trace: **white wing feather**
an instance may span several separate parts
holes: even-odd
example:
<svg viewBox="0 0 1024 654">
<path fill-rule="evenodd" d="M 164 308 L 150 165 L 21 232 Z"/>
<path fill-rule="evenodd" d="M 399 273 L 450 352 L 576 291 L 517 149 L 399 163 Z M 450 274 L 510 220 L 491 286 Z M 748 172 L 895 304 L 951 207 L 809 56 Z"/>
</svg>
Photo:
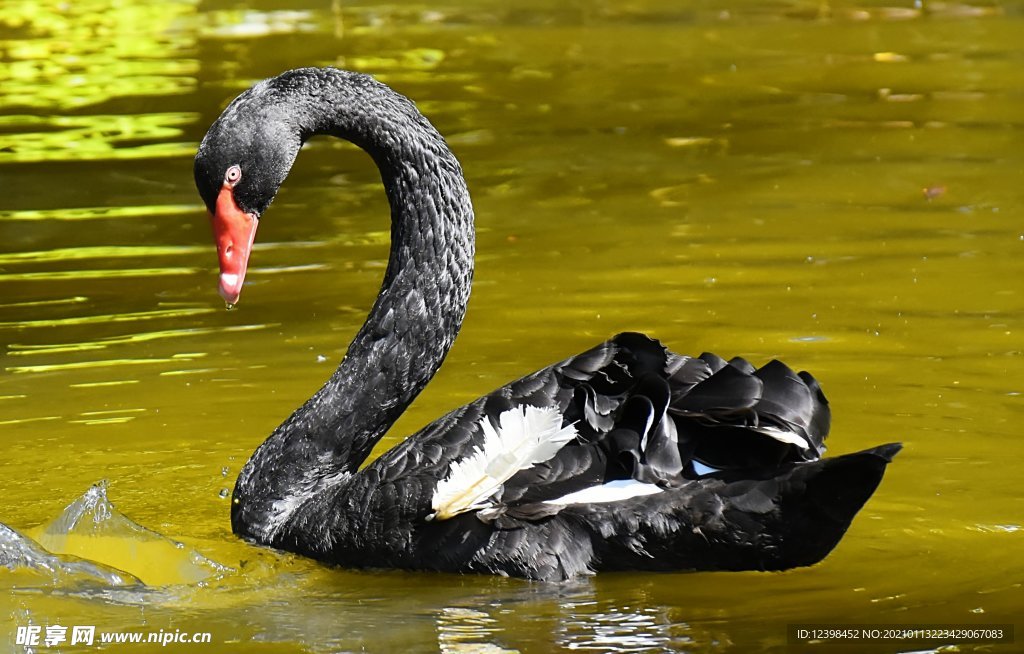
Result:
<svg viewBox="0 0 1024 654">
<path fill-rule="evenodd" d="M 500 413 L 498 430 L 486 416 L 480 422 L 483 438 L 482 444 L 474 449 L 471 455 L 450 465 L 447 477 L 438 484 L 432 499 L 433 513 L 427 519 L 446 519 L 467 511 L 488 507 L 488 502 L 516 472 L 552 458 L 564 445 L 577 436 L 574 424 L 561 427 L 562 418 L 558 409 L 523 405 Z"/>
</svg>

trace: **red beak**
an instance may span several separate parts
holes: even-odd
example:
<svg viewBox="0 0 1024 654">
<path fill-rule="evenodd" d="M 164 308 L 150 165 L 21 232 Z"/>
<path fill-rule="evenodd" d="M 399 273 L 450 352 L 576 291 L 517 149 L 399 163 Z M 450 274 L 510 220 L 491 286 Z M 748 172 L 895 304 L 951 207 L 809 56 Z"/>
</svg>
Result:
<svg viewBox="0 0 1024 654">
<path fill-rule="evenodd" d="M 225 183 L 217 197 L 215 212 L 209 215 L 219 259 L 220 271 L 219 294 L 230 307 L 238 302 L 258 224 L 256 215 L 242 211 L 234 199 L 232 187 Z"/>
</svg>

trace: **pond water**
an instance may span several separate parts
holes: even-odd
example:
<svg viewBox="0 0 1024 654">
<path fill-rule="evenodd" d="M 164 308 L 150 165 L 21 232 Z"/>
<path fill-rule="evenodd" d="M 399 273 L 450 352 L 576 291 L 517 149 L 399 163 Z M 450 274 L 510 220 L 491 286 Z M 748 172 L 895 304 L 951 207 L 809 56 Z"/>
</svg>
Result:
<svg viewBox="0 0 1024 654">
<path fill-rule="evenodd" d="M 789 623 L 1013 623 L 1024 643 L 1024 492 L 1020 487 L 1024 313 L 1023 11 L 1019 4 L 935 2 L 540 2 L 251 2 L 44 1 L 0 4 L 0 521 L 22 531 L 48 521 L 100 479 L 119 511 L 235 570 L 209 582 L 119 590 L 37 584 L 0 569 L 0 642 L 14 643 L 18 625 L 94 625 L 100 630 L 209 632 L 219 652 L 786 651 Z M 647 331 L 681 353 L 709 351 L 762 363 L 776 356 L 822 380 L 835 414 L 829 452 L 836 455 L 899 439 L 906 447 L 833 555 L 816 567 L 783 573 L 613 574 L 555 586 L 483 577 L 338 570 L 243 543 L 230 534 L 227 492 L 251 451 L 331 372 L 375 297 L 387 256 L 387 208 L 377 174 L 365 154 L 327 139 L 311 141 L 262 225 L 242 305 L 228 313 L 216 293 L 216 256 L 190 171 L 195 146 L 227 101 L 254 81 L 300 65 L 336 65 L 373 74 L 419 102 L 463 163 L 476 206 L 479 256 L 473 297 L 463 332 L 438 376 L 379 446 L 378 452 L 454 406 L 626 329 Z M 937 644 L 861 644 L 855 651 L 930 650 Z"/>
</svg>

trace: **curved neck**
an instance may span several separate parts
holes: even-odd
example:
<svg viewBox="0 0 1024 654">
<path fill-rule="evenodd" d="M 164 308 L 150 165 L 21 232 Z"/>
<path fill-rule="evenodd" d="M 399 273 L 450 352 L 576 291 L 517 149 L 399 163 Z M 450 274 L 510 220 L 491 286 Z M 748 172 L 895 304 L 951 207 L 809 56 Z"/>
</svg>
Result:
<svg viewBox="0 0 1024 654">
<path fill-rule="evenodd" d="M 465 314 L 471 286 L 474 249 L 473 210 L 460 166 L 440 135 L 409 100 L 367 76 L 331 69 L 300 69 L 270 81 L 280 84 L 266 100 L 286 109 L 300 141 L 321 133 L 347 139 L 367 151 L 378 165 L 391 208 L 391 246 L 389 262 L 379 294 L 368 317 L 352 341 L 340 365 L 323 387 L 276 430 L 248 461 L 236 484 L 233 515 L 234 524 L 285 520 L 280 508 L 286 504 L 293 511 L 297 496 L 316 494 L 320 489 L 355 473 L 376 443 L 439 369 L 457 334 Z"/>
</svg>

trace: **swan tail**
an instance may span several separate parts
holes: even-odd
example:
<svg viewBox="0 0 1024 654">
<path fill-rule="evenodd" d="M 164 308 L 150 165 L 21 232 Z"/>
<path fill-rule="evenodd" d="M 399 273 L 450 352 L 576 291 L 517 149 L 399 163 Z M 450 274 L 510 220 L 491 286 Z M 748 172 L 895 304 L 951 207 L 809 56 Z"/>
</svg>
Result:
<svg viewBox="0 0 1024 654">
<path fill-rule="evenodd" d="M 566 518 L 584 520 L 594 530 L 596 569 L 699 570 L 780 570 L 816 564 L 829 554 L 844 535 L 856 514 L 877 488 L 890 461 L 902 446 L 890 444 L 851 454 L 807 463 L 796 463 L 767 479 L 726 482 L 720 479 L 702 479 L 678 490 L 635 498 L 627 503 L 576 505 L 562 511 Z"/>
<path fill-rule="evenodd" d="M 766 562 L 766 569 L 784 569 L 815 564 L 829 554 L 846 532 L 854 518 L 880 484 L 887 466 L 903 446 L 898 443 L 891 443 L 864 451 L 796 466 L 780 485 L 778 531 L 776 537 L 781 544 L 778 555 Z"/>
</svg>

